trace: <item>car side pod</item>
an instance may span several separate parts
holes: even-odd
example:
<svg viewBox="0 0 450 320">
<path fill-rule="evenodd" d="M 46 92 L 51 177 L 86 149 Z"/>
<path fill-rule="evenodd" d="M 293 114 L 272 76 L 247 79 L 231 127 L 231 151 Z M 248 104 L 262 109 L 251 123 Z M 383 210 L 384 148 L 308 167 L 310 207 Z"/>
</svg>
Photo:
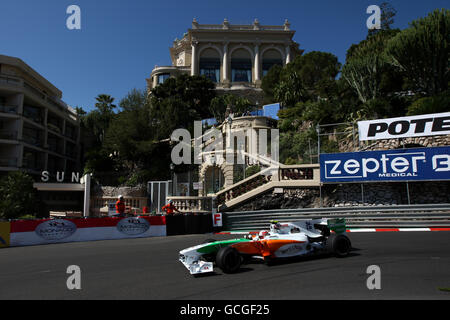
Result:
<svg viewBox="0 0 450 320">
<path fill-rule="evenodd" d="M 326 243 L 326 250 L 330 253 L 337 257 L 344 257 L 348 256 L 352 248 L 350 239 L 345 235 L 343 234 L 339 234 L 333 233 L 327 238 Z"/>
</svg>

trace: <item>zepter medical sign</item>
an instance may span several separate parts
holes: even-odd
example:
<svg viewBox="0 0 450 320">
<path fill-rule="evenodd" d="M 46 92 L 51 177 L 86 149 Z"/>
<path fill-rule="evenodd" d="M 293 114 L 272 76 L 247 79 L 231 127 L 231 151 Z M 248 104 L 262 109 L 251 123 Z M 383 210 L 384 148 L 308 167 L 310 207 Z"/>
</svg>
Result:
<svg viewBox="0 0 450 320">
<path fill-rule="evenodd" d="M 321 181 L 325 183 L 341 182 L 372 181 L 415 181 L 438 180 L 450 180 L 450 147 L 432 147 L 428 148 L 418 148 L 360 152 L 325 154 L 320 154 L 320 165 Z"/>
<path fill-rule="evenodd" d="M 394 118 L 363 121 L 358 122 L 359 141 L 386 139 L 426 136 L 441 135 L 445 135 L 450 134 L 450 112 L 445 113 L 430 114 L 424 115 L 414 116 Z"/>
</svg>

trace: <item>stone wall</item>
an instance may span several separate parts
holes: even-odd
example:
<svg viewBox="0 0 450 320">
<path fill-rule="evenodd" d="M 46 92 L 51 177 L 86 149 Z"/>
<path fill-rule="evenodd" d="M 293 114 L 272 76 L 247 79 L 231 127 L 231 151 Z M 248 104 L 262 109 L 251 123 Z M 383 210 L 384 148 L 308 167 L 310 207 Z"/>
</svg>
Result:
<svg viewBox="0 0 450 320">
<path fill-rule="evenodd" d="M 322 187 L 322 207 L 364 206 L 391 205 L 408 205 L 408 198 L 407 185 L 403 182 L 395 183 L 367 183 L 363 184 L 361 189 L 361 184 L 340 184 L 326 185 Z M 313 208 L 320 207 L 320 193 L 318 188 L 297 188 L 293 189 L 284 189 L 282 193 L 277 193 L 269 192 L 256 198 L 254 198 L 243 204 L 232 208 L 232 211 L 246 211 L 280 209 Z M 445 182 L 408 182 L 410 204 L 421 204 L 450 203 L 450 181 Z"/>
<path fill-rule="evenodd" d="M 324 206 L 332 207 L 355 206 L 390 205 L 404 205 L 408 204 L 408 188 L 409 190 L 409 199 L 411 204 L 422 204 L 445 203 L 450 203 L 450 182 L 443 182 L 409 182 L 407 185 L 405 182 L 379 183 L 351 184 L 327 185 L 322 188 Z"/>
<path fill-rule="evenodd" d="M 147 187 L 144 185 L 140 185 L 133 187 L 123 187 L 103 186 L 95 185 L 91 191 L 91 196 L 98 197 L 116 197 L 122 195 L 125 197 L 147 197 Z"/>
<path fill-rule="evenodd" d="M 373 141 L 358 142 L 357 139 L 354 146 L 354 141 L 351 139 L 339 140 L 339 152 L 373 151 L 378 150 L 383 150 L 396 149 L 403 148 L 404 145 L 406 148 L 415 147 L 427 147 L 450 146 L 450 135 L 439 135 L 435 136 L 421 137 L 416 137 L 393 139 L 385 139 Z"/>
<path fill-rule="evenodd" d="M 232 208 L 232 211 L 249 211 L 260 210 L 283 209 L 290 209 L 303 208 L 318 207 L 320 206 L 319 189 L 315 188 L 308 189 L 308 188 L 296 189 L 284 189 L 282 193 L 274 193 L 270 192 L 254 198 L 243 204 Z"/>
</svg>

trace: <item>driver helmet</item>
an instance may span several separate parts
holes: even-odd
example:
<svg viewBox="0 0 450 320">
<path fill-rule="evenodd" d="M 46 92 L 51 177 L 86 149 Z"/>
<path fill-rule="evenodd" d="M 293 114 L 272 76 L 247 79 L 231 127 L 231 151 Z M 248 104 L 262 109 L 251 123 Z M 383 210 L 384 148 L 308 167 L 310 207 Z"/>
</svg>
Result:
<svg viewBox="0 0 450 320">
<path fill-rule="evenodd" d="M 259 232 L 259 235 L 258 235 L 260 239 L 264 239 L 269 233 L 267 230 L 263 230 Z"/>
<path fill-rule="evenodd" d="M 271 230 L 276 230 L 274 231 L 280 230 L 281 226 L 279 222 L 277 221 L 273 221 L 273 220 L 269 223 L 271 223 L 270 226 Z"/>
</svg>

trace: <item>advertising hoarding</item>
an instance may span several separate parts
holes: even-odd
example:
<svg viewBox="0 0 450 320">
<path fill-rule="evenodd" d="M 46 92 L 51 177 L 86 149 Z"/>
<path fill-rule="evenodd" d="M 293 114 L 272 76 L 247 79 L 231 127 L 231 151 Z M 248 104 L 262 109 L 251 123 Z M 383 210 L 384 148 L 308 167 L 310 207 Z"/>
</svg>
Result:
<svg viewBox="0 0 450 320">
<path fill-rule="evenodd" d="M 358 122 L 359 141 L 386 139 L 401 138 L 426 136 L 441 135 L 445 135 L 450 134 L 450 112 L 445 113 L 429 114 L 423 115 L 375 120 L 361 121 Z"/>
<path fill-rule="evenodd" d="M 400 149 L 377 151 L 353 152 L 347 153 L 323 154 L 320 155 L 320 164 L 321 182 L 325 183 L 342 182 L 366 182 L 389 181 L 416 181 L 439 180 L 450 180 L 450 147 L 444 147 L 422 148 Z"/>
</svg>

